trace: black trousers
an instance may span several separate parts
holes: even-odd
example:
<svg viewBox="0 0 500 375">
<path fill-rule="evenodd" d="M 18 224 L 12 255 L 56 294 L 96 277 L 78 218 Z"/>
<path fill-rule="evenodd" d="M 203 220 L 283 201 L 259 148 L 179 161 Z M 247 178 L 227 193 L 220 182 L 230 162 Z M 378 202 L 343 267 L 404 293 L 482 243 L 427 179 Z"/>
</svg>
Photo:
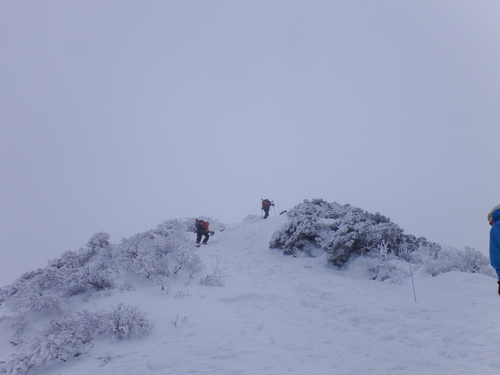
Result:
<svg viewBox="0 0 500 375">
<path fill-rule="evenodd" d="M 269 215 L 269 213 L 270 207 L 263 207 L 264 213 L 265 213 L 264 218 L 265 220 Z"/>
<path fill-rule="evenodd" d="M 205 230 L 197 230 L 197 236 L 196 243 L 200 243 L 202 236 L 205 236 L 203 243 L 207 243 L 208 239 L 209 239 L 209 235 L 207 231 Z"/>
</svg>

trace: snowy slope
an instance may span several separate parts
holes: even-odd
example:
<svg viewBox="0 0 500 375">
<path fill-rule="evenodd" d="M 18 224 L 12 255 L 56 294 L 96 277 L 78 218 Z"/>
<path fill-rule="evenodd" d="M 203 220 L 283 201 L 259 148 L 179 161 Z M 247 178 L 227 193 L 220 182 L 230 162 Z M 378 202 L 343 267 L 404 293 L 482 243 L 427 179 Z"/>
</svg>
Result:
<svg viewBox="0 0 500 375">
<path fill-rule="evenodd" d="M 109 337 L 101 338 L 86 355 L 63 362 L 53 362 L 38 370 L 39 375 L 61 375 L 216 374 L 225 375 L 248 374 L 337 374 L 342 375 L 353 374 L 498 374 L 500 370 L 500 331 L 497 317 L 499 300 L 494 279 L 484 275 L 453 272 L 433 277 L 416 272 L 415 279 L 417 302 L 415 303 L 410 279 L 403 285 L 368 280 L 348 271 L 339 271 L 326 267 L 325 258 L 287 257 L 267 247 L 271 236 L 286 220 L 285 215 L 262 220 L 257 218 L 227 226 L 225 231 L 216 233 L 207 245 L 197 249 L 208 269 L 191 280 L 185 273 L 170 281 L 168 290 L 161 290 L 160 286 L 137 281 L 130 292 L 106 291 L 95 294 L 87 302 L 81 301 L 81 309 L 108 309 L 120 302 L 141 307 L 155 327 L 145 338 L 111 342 Z M 218 262 L 225 275 L 225 287 L 201 285 L 199 278 L 209 273 Z M 8 360 L 9 344 L 2 338 L 0 360 Z"/>
</svg>

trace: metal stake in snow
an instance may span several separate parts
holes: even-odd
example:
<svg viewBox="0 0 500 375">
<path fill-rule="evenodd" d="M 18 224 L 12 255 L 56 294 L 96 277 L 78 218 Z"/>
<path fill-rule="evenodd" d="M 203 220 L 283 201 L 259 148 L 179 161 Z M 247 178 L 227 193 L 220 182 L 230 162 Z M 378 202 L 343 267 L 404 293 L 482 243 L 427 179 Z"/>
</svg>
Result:
<svg viewBox="0 0 500 375">
<path fill-rule="evenodd" d="M 410 255 L 408 250 L 408 246 L 406 242 L 405 241 L 403 245 L 401 245 L 406 254 L 409 266 L 411 281 L 412 281 L 412 285 L 414 298 L 415 303 L 417 303 L 416 293 L 415 288 L 414 280 L 412 271 Z"/>
</svg>

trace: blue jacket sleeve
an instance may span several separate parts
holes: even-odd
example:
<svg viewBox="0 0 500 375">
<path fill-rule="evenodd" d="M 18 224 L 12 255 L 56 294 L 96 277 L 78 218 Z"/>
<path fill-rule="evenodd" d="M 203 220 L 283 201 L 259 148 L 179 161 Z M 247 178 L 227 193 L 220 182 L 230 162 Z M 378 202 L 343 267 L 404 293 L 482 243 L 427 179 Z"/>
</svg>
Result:
<svg viewBox="0 0 500 375">
<path fill-rule="evenodd" d="M 500 222 L 495 222 L 491 229 L 490 234 L 490 247 L 489 251 L 490 255 L 490 262 L 492 266 L 496 271 L 500 281 Z"/>
</svg>

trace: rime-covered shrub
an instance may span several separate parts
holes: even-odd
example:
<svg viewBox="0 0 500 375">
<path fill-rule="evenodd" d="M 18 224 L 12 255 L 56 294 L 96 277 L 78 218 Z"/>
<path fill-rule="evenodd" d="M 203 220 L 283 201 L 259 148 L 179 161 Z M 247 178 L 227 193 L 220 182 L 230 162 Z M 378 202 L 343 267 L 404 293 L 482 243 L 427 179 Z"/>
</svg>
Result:
<svg viewBox="0 0 500 375">
<path fill-rule="evenodd" d="M 391 283 L 402 284 L 410 275 L 408 263 L 395 256 L 389 256 L 387 260 L 375 255 L 364 255 L 354 258 L 352 261 L 348 262 L 348 267 L 351 272 L 373 280 L 390 282 Z"/>
<path fill-rule="evenodd" d="M 195 220 L 194 218 L 190 219 L 176 219 L 165 221 L 157 226 L 152 232 L 153 233 L 161 236 L 166 237 L 174 235 L 183 235 L 183 233 L 193 231 Z"/>
<path fill-rule="evenodd" d="M 436 276 L 441 273 L 455 271 L 484 274 L 492 277 L 496 277 L 496 273 L 490 265 L 489 260 L 485 255 L 472 248 L 466 247 L 464 251 L 451 247 L 447 247 L 438 250 L 425 246 L 421 246 L 416 250 L 410 253 L 403 246 L 399 256 L 387 252 L 384 248 L 380 248 L 378 252 L 372 252 L 368 255 L 362 255 L 351 260 L 348 264 L 348 269 L 354 274 L 365 276 L 374 280 L 387 281 L 400 284 L 410 275 L 410 267 L 415 270 L 419 269 L 424 273 Z"/>
<path fill-rule="evenodd" d="M 406 278 L 410 275 L 408 263 L 400 257 L 389 251 L 385 243 L 379 246 L 376 251 L 372 251 L 369 255 L 364 255 L 356 257 L 348 262 L 348 269 L 355 274 L 360 274 L 374 280 L 383 281 L 387 280 L 392 283 L 402 284 Z"/>
<path fill-rule="evenodd" d="M 2 327 L 14 333 L 10 342 L 17 346 L 20 342 L 23 342 L 23 336 L 31 329 L 30 325 L 30 321 L 26 315 L 27 314 L 14 314 L 16 315 L 9 316 L 5 315 L 0 318 L 0 322 Z"/>
<path fill-rule="evenodd" d="M 181 233 L 192 232 L 196 232 L 195 222 L 195 218 L 186 218 L 182 219 L 176 219 L 165 221 L 159 225 L 151 232 L 158 234 L 162 236 L 166 236 L 177 235 Z M 226 228 L 220 221 L 214 218 L 205 216 L 200 216 L 197 218 L 206 222 L 209 222 L 210 230 L 215 231 L 222 231 Z"/>
<path fill-rule="evenodd" d="M 424 272 L 433 276 L 446 272 L 455 271 L 475 273 L 479 273 L 495 277 L 495 273 L 490 265 L 489 258 L 480 252 L 467 246 L 463 251 L 452 247 L 446 247 L 437 253 L 424 248 L 414 254 L 415 263 L 422 266 Z"/>
<path fill-rule="evenodd" d="M 194 229 L 195 218 L 181 220 L 177 219 L 163 222 L 156 229 L 141 233 L 136 234 L 126 239 L 122 239 L 121 243 L 116 246 L 116 256 L 117 262 L 124 271 L 143 276 L 155 282 L 163 283 L 164 278 L 171 277 L 175 275 L 182 269 L 186 270 L 190 277 L 205 268 L 199 256 L 195 254 L 187 233 Z"/>
<path fill-rule="evenodd" d="M 40 270 L 26 273 L 13 284 L 9 286 L 2 288 L 2 293 L 5 305 L 20 313 L 32 311 L 40 311 L 45 310 L 60 311 L 68 302 L 61 296 L 60 273 L 50 269 Z M 65 288 L 64 284 L 62 287 Z"/>
<path fill-rule="evenodd" d="M 120 260 L 123 267 L 130 272 L 138 275 L 142 275 L 153 280 L 163 277 L 170 277 L 178 273 L 182 268 L 186 268 L 190 272 L 196 272 L 198 268 L 202 267 L 200 258 L 193 254 L 192 246 L 186 239 L 179 235 L 175 236 L 164 236 L 151 231 L 134 235 L 128 239 L 124 239 L 118 247 Z"/>
<path fill-rule="evenodd" d="M 182 266 L 186 269 L 190 278 L 193 278 L 194 275 L 200 272 L 206 268 L 202 261 L 201 260 L 200 256 L 192 251 L 187 251 L 183 256 L 182 262 Z"/>
<path fill-rule="evenodd" d="M 270 248 L 275 248 L 282 249 L 284 253 L 290 255 L 296 253 L 296 251 L 304 251 L 312 255 L 312 249 L 321 248 L 325 240 L 324 235 L 330 232 L 328 226 L 334 223 L 353 209 L 348 205 L 342 206 L 337 203 L 328 203 L 320 199 L 315 199 L 311 202 L 306 200 L 287 212 L 288 221 L 281 229 L 274 233 L 270 243 Z"/>
<path fill-rule="evenodd" d="M 140 275 L 164 285 L 167 278 L 175 275 L 181 270 L 185 270 L 190 278 L 205 268 L 198 254 L 193 251 L 194 247 L 188 233 L 196 220 L 192 219 L 166 221 L 153 230 L 137 234 L 125 239 L 119 244 L 110 244 L 108 233 L 100 232 L 91 237 L 84 248 L 74 251 L 66 251 L 58 258 L 49 261 L 47 267 L 23 274 L 13 284 L 0 289 L 0 303 L 12 311 L 13 315 L 0 318 L 2 325 L 13 332 L 17 353 L 9 363 L 3 365 L 3 372 L 11 374 L 25 374 L 32 369 L 38 367 L 51 360 L 64 360 L 81 354 L 88 350 L 94 337 L 100 334 L 109 334 L 115 339 L 124 339 L 134 336 L 141 336 L 150 330 L 151 326 L 138 308 L 120 304 L 111 311 L 89 312 L 85 311 L 63 316 L 71 311 L 73 297 L 79 294 L 119 287 L 119 280 L 123 281 L 128 274 Z M 54 318 L 43 330 L 34 333 L 35 327 L 29 317 Z M 43 310 L 43 314 L 32 313 Z"/>
<path fill-rule="evenodd" d="M 256 222 L 261 220 L 261 217 L 257 215 L 253 214 L 249 214 L 242 220 L 245 222 Z"/>
<path fill-rule="evenodd" d="M 112 312 L 104 313 L 102 317 L 102 330 L 111 333 L 115 339 L 127 339 L 132 336 L 141 337 L 151 330 L 151 326 L 145 317 L 147 314 L 140 311 L 139 308 L 121 304 L 119 304 Z"/>
<path fill-rule="evenodd" d="M 21 344 L 18 351 L 9 362 L 3 365 L 3 372 L 9 374 L 26 374 L 32 369 L 39 368 L 49 361 L 58 360 L 66 361 L 70 358 L 79 356 L 91 350 L 91 344 L 95 337 L 102 334 L 110 334 L 115 339 L 127 339 L 133 336 L 141 337 L 150 331 L 151 325 L 145 317 L 145 313 L 141 312 L 138 308 L 121 304 L 112 311 L 84 312 L 76 313 L 70 316 L 53 319 L 40 331 L 36 332 L 32 338 Z"/>
<path fill-rule="evenodd" d="M 226 269 L 222 267 L 222 263 L 220 259 L 217 259 L 216 263 L 214 266 L 212 263 L 212 273 L 207 274 L 204 278 L 200 279 L 201 284 L 203 284 L 209 286 L 217 286 L 224 287 L 225 285 L 224 280 L 228 275 L 225 273 Z"/>
<path fill-rule="evenodd" d="M 328 203 L 320 199 L 310 201 L 306 200 L 288 212 L 288 222 L 274 234 L 270 242 L 270 247 L 280 249 L 286 254 L 296 254 L 299 250 L 312 256 L 318 249 L 326 252 L 329 263 L 334 266 L 341 267 L 348 264 L 350 269 L 355 269 L 372 279 L 400 283 L 409 275 L 408 259 L 414 265 L 415 269 L 422 268 L 423 272 L 434 275 L 450 271 L 473 272 L 494 276 L 488 257 L 477 251 L 467 247 L 463 250 L 448 248 L 442 249 L 440 245 L 406 233 L 388 218 L 378 213 L 372 214 L 349 205 L 341 205 L 337 203 Z"/>
<path fill-rule="evenodd" d="M 97 233 L 90 238 L 85 247 L 75 251 L 66 251 L 58 258 L 49 261 L 47 267 L 24 274 L 11 285 L 0 289 L 0 303 L 4 303 L 15 311 L 20 312 L 48 310 L 63 312 L 72 296 L 93 291 L 115 288 L 117 280 L 125 274 L 129 273 L 146 277 L 154 282 L 164 284 L 166 278 L 174 276 L 181 270 L 185 270 L 190 278 L 205 268 L 199 256 L 194 253 L 188 234 L 195 222 L 195 218 L 181 220 L 177 219 L 163 222 L 156 229 L 133 235 L 116 245 L 109 243 L 110 235 L 104 232 Z M 223 227 L 218 221 L 212 219 L 216 226 Z"/>
<path fill-rule="evenodd" d="M 388 253 L 399 255 L 401 245 L 406 243 L 410 252 L 423 245 L 438 249 L 439 245 L 434 243 L 430 243 L 424 238 L 417 238 L 411 235 L 404 234 L 403 230 L 388 218 L 378 213 L 372 214 L 349 205 L 341 205 L 335 202 L 329 203 L 318 198 L 311 201 L 306 200 L 292 209 L 287 213 L 289 220 L 279 231 L 275 232 L 270 242 L 270 247 L 282 249 L 284 254 L 294 254 L 298 251 L 303 251 L 311 255 L 314 250 L 321 249 L 327 253 L 329 262 L 338 267 L 342 267 L 352 257 L 375 252 L 382 246 L 387 249 Z"/>
<path fill-rule="evenodd" d="M 104 232 L 98 232 L 92 236 L 86 245 L 89 249 L 94 251 L 98 251 L 101 249 L 108 247 L 110 245 L 109 238 L 110 240 L 110 236 L 108 233 Z"/>
<path fill-rule="evenodd" d="M 12 309 L 19 312 L 49 310 L 61 311 L 68 302 L 69 297 L 86 292 L 91 289 L 96 290 L 114 288 L 112 256 L 113 247 L 108 240 L 110 236 L 102 232 L 93 236 L 89 241 L 86 248 L 82 248 L 78 251 L 65 251 L 60 258 L 49 261 L 46 268 L 30 272 L 24 274 L 11 285 L 0 290 L 1 299 Z"/>
</svg>

